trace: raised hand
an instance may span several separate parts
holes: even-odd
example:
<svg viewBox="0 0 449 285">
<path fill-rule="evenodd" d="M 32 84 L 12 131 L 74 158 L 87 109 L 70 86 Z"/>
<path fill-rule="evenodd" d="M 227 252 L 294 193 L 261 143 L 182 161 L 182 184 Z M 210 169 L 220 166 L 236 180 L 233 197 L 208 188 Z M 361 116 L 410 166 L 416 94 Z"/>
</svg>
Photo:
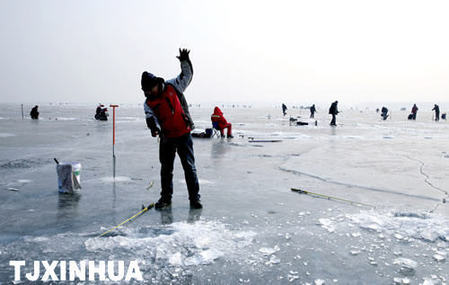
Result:
<svg viewBox="0 0 449 285">
<path fill-rule="evenodd" d="M 176 57 L 181 61 L 189 60 L 189 56 L 190 50 L 185 49 L 181 49 L 180 47 L 179 52 L 179 56 Z"/>
</svg>

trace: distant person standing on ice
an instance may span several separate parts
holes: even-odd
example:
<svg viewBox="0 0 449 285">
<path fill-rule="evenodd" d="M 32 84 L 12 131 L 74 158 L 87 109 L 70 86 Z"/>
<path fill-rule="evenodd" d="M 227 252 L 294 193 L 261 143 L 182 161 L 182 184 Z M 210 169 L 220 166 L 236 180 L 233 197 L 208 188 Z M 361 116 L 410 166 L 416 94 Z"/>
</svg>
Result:
<svg viewBox="0 0 449 285">
<path fill-rule="evenodd" d="M 417 106 L 416 105 L 415 103 L 412 108 L 411 113 L 412 117 L 411 118 L 412 120 L 416 120 L 417 111 L 419 110 Z"/>
<path fill-rule="evenodd" d="M 316 111 L 315 104 L 313 104 L 310 108 L 310 118 L 314 118 L 314 114 Z"/>
<path fill-rule="evenodd" d="M 211 119 L 213 127 L 214 128 L 220 131 L 221 135 L 221 137 L 224 137 L 224 129 L 227 128 L 227 138 L 233 138 L 232 133 L 232 124 L 227 122 L 227 121 L 224 117 L 222 112 L 218 106 L 217 105 L 214 109 L 214 113 L 211 115 Z"/>
<path fill-rule="evenodd" d="M 37 120 L 39 118 L 38 105 L 36 105 L 31 109 L 30 113 L 30 117 L 34 120 Z"/>
<path fill-rule="evenodd" d="M 435 121 L 439 121 L 440 117 L 440 110 L 438 105 L 436 104 L 435 104 L 433 109 L 431 110 L 434 111 L 435 111 Z"/>
<path fill-rule="evenodd" d="M 147 126 L 151 131 L 153 137 L 160 136 L 159 157 L 161 165 L 161 185 L 162 189 L 159 201 L 155 205 L 156 210 L 170 207 L 173 193 L 173 172 L 175 156 L 177 152 L 183 168 L 188 191 L 191 208 L 196 209 L 203 208 L 200 202 L 199 185 L 196 169 L 191 131 L 194 127 L 183 92 L 191 82 L 193 74 L 193 68 L 189 56 L 189 50 L 185 49 L 180 49 L 177 57 L 180 61 L 181 67 L 181 72 L 178 77 L 167 81 L 148 72 L 143 72 L 141 80 L 142 89 L 146 97 L 144 105 Z"/>
<path fill-rule="evenodd" d="M 284 104 L 282 104 L 282 108 L 283 116 L 287 115 L 286 114 L 287 109 L 288 109 L 286 105 Z"/>
<path fill-rule="evenodd" d="M 329 114 L 333 115 L 332 116 L 332 119 L 330 123 L 331 126 L 336 126 L 336 115 L 339 113 L 338 108 L 338 101 L 336 101 L 332 103 L 329 109 Z"/>
</svg>

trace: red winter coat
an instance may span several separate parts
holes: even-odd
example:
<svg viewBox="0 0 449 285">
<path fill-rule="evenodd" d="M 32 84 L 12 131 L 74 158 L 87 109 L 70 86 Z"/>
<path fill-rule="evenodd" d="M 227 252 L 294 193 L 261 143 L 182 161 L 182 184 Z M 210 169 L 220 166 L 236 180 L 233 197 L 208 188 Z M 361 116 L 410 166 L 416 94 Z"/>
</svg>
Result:
<svg viewBox="0 0 449 285">
<path fill-rule="evenodd" d="M 180 102 L 178 97 L 176 91 L 173 86 L 167 84 L 165 89 L 163 93 L 159 96 L 155 98 L 147 99 L 146 103 L 153 111 L 160 124 L 162 132 L 166 138 L 173 138 L 182 136 L 191 131 L 191 128 L 188 126 L 186 121 L 187 119 Z"/>
<path fill-rule="evenodd" d="M 215 107 L 214 109 L 214 113 L 212 114 L 211 119 L 212 123 L 216 123 L 218 124 L 218 128 L 221 129 L 225 128 L 228 123 L 224 117 L 222 111 L 218 108 L 220 107 Z"/>
</svg>

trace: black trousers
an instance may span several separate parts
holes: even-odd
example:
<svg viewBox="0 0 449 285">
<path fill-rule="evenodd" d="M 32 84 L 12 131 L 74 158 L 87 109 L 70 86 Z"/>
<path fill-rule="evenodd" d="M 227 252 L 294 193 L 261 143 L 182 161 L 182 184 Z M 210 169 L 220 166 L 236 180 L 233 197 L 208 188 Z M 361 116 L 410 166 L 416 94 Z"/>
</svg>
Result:
<svg viewBox="0 0 449 285">
<path fill-rule="evenodd" d="M 331 126 L 336 126 L 336 115 L 334 114 L 332 114 L 332 119 L 330 123 Z"/>
<path fill-rule="evenodd" d="M 189 200 L 194 201 L 199 200 L 200 197 L 199 192 L 199 184 L 196 171 L 192 137 L 190 133 L 176 138 L 164 138 L 160 140 L 159 157 L 161 165 L 161 187 L 162 185 L 161 198 L 165 201 L 171 201 L 173 190 L 173 173 L 175 154 L 178 153 L 183 168 L 189 196 Z"/>
</svg>

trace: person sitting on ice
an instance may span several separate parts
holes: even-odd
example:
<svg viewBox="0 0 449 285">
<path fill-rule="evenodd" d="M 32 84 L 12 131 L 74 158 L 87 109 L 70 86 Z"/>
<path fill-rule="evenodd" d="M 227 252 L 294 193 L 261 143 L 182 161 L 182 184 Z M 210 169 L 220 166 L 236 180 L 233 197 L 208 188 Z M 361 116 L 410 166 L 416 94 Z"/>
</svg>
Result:
<svg viewBox="0 0 449 285">
<path fill-rule="evenodd" d="M 381 117 L 384 119 L 382 120 L 386 120 L 387 119 L 389 115 L 388 114 L 388 108 L 384 107 L 382 107 L 381 112 Z"/>
<path fill-rule="evenodd" d="M 102 107 L 105 106 L 100 103 L 97 107 L 96 109 L 96 113 L 95 116 L 99 116 L 100 112 L 101 114 Z"/>
<path fill-rule="evenodd" d="M 224 129 L 227 128 L 227 138 L 233 138 L 232 133 L 232 124 L 227 122 L 227 121 L 224 117 L 222 112 L 219 107 L 216 106 L 214 109 L 214 113 L 211 115 L 211 119 L 213 128 L 219 130 L 221 134 L 221 137 L 224 137 Z"/>
<path fill-rule="evenodd" d="M 37 120 L 39 116 L 38 107 L 38 105 L 35 105 L 32 109 L 30 113 L 30 117 L 34 120 Z"/>
<path fill-rule="evenodd" d="M 103 104 L 99 104 L 96 109 L 95 119 L 98 120 L 107 121 L 107 108 L 105 108 Z"/>
</svg>

